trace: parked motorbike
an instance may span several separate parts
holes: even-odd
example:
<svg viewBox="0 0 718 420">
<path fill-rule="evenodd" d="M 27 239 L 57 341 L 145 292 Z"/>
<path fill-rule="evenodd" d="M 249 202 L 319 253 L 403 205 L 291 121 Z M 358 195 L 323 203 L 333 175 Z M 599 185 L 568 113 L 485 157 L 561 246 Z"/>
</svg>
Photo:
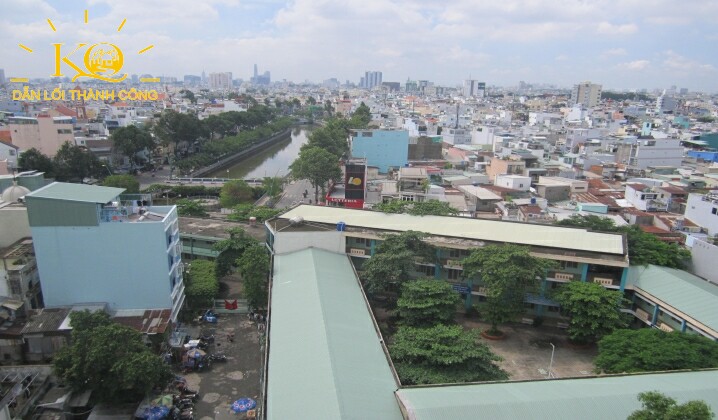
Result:
<svg viewBox="0 0 718 420">
<path fill-rule="evenodd" d="M 227 360 L 227 356 L 222 353 L 212 353 L 214 354 L 210 354 L 207 356 L 209 360 L 213 361 L 222 362 L 226 362 Z"/>
</svg>

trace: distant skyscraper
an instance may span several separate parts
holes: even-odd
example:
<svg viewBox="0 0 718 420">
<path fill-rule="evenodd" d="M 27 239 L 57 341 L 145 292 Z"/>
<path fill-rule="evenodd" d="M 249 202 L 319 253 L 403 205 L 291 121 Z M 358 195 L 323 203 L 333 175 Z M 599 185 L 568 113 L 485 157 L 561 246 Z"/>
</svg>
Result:
<svg viewBox="0 0 718 420">
<path fill-rule="evenodd" d="M 258 75 L 258 69 L 257 64 L 254 64 L 254 68 L 253 77 L 256 79 Z"/>
<path fill-rule="evenodd" d="M 367 89 L 371 89 L 376 86 L 380 86 L 382 83 L 382 72 L 378 71 L 366 71 L 364 76 L 365 77 L 361 78 L 360 86 Z"/>
<path fill-rule="evenodd" d="M 590 108 L 595 107 L 599 103 L 601 96 L 602 85 L 597 84 L 593 84 L 589 81 L 584 82 L 574 86 L 569 104 L 572 106 L 580 103 L 584 108 Z"/>
<path fill-rule="evenodd" d="M 222 73 L 209 73 L 209 85 L 210 89 L 230 89 L 232 86 L 232 72 L 224 72 Z"/>
<path fill-rule="evenodd" d="M 474 80 L 468 79 L 470 80 L 465 80 L 463 93 L 465 97 L 473 97 L 480 98 L 485 96 L 485 83 Z"/>
<path fill-rule="evenodd" d="M 258 74 L 258 69 L 257 64 L 254 64 L 254 74 L 252 78 L 251 79 L 251 83 L 257 85 L 269 85 L 271 82 L 271 76 L 269 71 L 266 71 L 261 75 Z"/>
<path fill-rule="evenodd" d="M 0 69 L 0 84 L 4 84 L 5 82 L 5 76 L 4 69 Z"/>
</svg>

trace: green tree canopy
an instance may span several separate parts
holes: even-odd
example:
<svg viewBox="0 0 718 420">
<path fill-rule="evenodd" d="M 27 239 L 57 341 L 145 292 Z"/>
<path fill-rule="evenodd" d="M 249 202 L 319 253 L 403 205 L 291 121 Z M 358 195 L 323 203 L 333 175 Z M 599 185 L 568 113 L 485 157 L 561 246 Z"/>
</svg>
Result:
<svg viewBox="0 0 718 420">
<path fill-rule="evenodd" d="M 90 151 L 72 144 L 69 142 L 65 142 L 58 151 L 53 160 L 57 178 L 62 181 L 78 181 L 82 182 L 85 178 L 101 175 L 106 172 L 98 158 Z"/>
<path fill-rule="evenodd" d="M 52 159 L 45 155 L 35 148 L 31 148 L 21 153 L 18 159 L 18 166 L 20 170 L 25 171 L 34 170 L 45 173 L 45 177 L 49 178 L 55 176 L 55 167 Z"/>
<path fill-rule="evenodd" d="M 498 380 L 508 379 L 508 375 L 495 363 L 502 360 L 490 350 L 485 344 L 478 342 L 478 330 L 466 331 L 459 325 L 440 325 L 427 328 L 419 328 L 407 326 L 400 326 L 389 349 L 398 374 L 403 385 L 451 383 Z"/>
<path fill-rule="evenodd" d="M 246 203 L 251 203 L 254 198 L 253 188 L 243 180 L 232 180 L 224 183 L 220 193 L 220 205 L 224 208 L 231 208 L 239 204 Z"/>
<path fill-rule="evenodd" d="M 284 211 L 280 209 L 276 209 L 264 206 L 255 206 L 251 204 L 241 204 L 233 207 L 233 213 L 227 216 L 229 220 L 240 221 L 249 221 L 251 217 L 255 218 L 257 222 L 262 222 L 271 218 Z"/>
<path fill-rule="evenodd" d="M 369 293 L 378 293 L 386 291 L 392 285 L 398 285 L 410 279 L 415 269 L 416 261 L 433 263 L 435 259 L 435 249 L 421 239 L 426 235 L 419 232 L 407 231 L 399 234 L 389 234 L 385 236 L 383 242 L 377 247 L 375 255 L 362 265 L 362 277 L 366 288 Z"/>
<path fill-rule="evenodd" d="M 678 268 L 684 268 L 691 255 L 689 251 L 676 244 L 671 244 L 661 241 L 654 235 L 645 232 L 635 225 L 616 227 L 611 220 L 594 215 L 584 216 L 575 215 L 556 223 L 562 226 L 572 226 L 586 228 L 596 231 L 626 233 L 628 252 L 631 265 L 646 265 L 650 264 Z"/>
<path fill-rule="evenodd" d="M 621 291 L 608 290 L 598 283 L 576 281 L 564 284 L 554 296 L 561 306 L 562 313 L 571 317 L 567 332 L 572 340 L 579 343 L 593 343 L 617 329 L 626 327 L 628 323 L 627 316 L 619 311 L 624 301 Z"/>
<path fill-rule="evenodd" d="M 188 306 L 195 309 L 213 306 L 214 300 L 217 296 L 219 292 L 219 283 L 216 271 L 216 265 L 214 261 L 200 260 L 193 260 L 188 266 L 184 277 L 186 285 L 185 292 L 187 300 Z"/>
<path fill-rule="evenodd" d="M 136 178 L 131 175 L 112 175 L 105 178 L 102 183 L 103 186 L 111 187 L 124 188 L 125 190 L 125 194 L 134 194 L 139 193 L 139 189 L 140 185 Z"/>
<path fill-rule="evenodd" d="M 133 125 L 125 127 L 121 127 L 113 131 L 110 138 L 112 142 L 112 147 L 114 152 L 122 155 L 128 158 L 132 167 L 138 166 L 138 161 L 137 154 L 146 149 L 150 151 L 154 150 L 155 144 L 154 139 L 148 130 L 139 128 Z"/>
<path fill-rule="evenodd" d="M 397 313 L 404 324 L 416 327 L 425 327 L 437 324 L 448 324 L 453 322 L 457 306 L 460 302 L 460 297 L 452 288 L 450 284 L 444 281 L 432 279 L 418 279 L 403 283 L 401 294 L 397 302 Z"/>
<path fill-rule="evenodd" d="M 181 90 L 180 91 L 180 92 L 183 96 L 183 98 L 189 99 L 191 104 L 196 104 L 197 102 L 197 100 L 193 92 L 189 90 L 185 89 Z"/>
<path fill-rule="evenodd" d="M 262 181 L 262 186 L 264 190 L 269 197 L 276 198 L 282 194 L 284 179 L 280 177 L 264 177 Z"/>
<path fill-rule="evenodd" d="M 351 124 L 352 128 L 366 128 L 371 121 L 371 112 L 368 106 L 363 102 L 359 105 L 352 115 L 351 120 Z"/>
<path fill-rule="evenodd" d="M 407 213 L 411 202 L 400 200 L 392 200 L 384 202 L 373 205 L 372 209 L 378 211 L 386 213 Z"/>
<path fill-rule="evenodd" d="M 154 133 L 163 145 L 174 145 L 174 154 L 178 155 L 180 144 L 190 145 L 202 135 L 203 129 L 199 120 L 196 115 L 192 114 L 179 113 L 173 110 L 164 110 L 154 126 Z"/>
<path fill-rule="evenodd" d="M 203 217 L 207 217 L 208 214 L 205 208 L 199 200 L 181 199 L 176 202 L 179 216 Z"/>
<path fill-rule="evenodd" d="M 302 149 L 298 157 L 290 166 L 292 177 L 296 179 L 307 179 L 315 190 L 315 203 L 318 202 L 318 189 L 325 186 L 327 182 L 333 179 L 340 179 L 342 175 L 338 157 L 330 152 L 319 147 L 309 147 L 311 148 Z"/>
<path fill-rule="evenodd" d="M 93 390 L 93 399 L 102 402 L 114 403 L 127 402 L 135 402 L 141 399 L 155 387 L 164 387 L 172 375 L 169 367 L 144 344 L 141 333 L 128 327 L 112 323 L 104 312 L 71 312 L 72 344 L 61 348 L 56 354 L 54 361 L 54 368 L 57 375 L 75 391 Z"/>
<path fill-rule="evenodd" d="M 599 343 L 599 353 L 594 362 L 597 369 L 609 373 L 625 373 L 691 369 L 718 368 L 718 343 L 699 335 L 673 332 L 667 333 L 658 329 L 643 328 L 638 330 L 617 330 L 601 339 Z"/>
<path fill-rule="evenodd" d="M 399 200 L 393 200 L 377 204 L 373 206 L 373 209 L 379 211 L 387 213 L 404 213 L 421 216 L 425 215 L 448 216 L 458 215 L 458 211 L 450 206 L 449 202 L 440 202 L 442 201 L 432 199 L 421 202 L 410 202 Z"/>
<path fill-rule="evenodd" d="M 668 397 L 657 391 L 639 393 L 638 398 L 642 405 L 642 409 L 633 412 L 627 419 L 630 420 L 709 420 L 714 418 L 714 414 L 708 404 L 700 400 L 694 400 L 678 405 L 675 399 Z"/>
<path fill-rule="evenodd" d="M 526 293 L 535 291 L 546 271 L 554 266 L 554 261 L 537 258 L 530 255 L 529 248 L 511 244 L 491 245 L 472 250 L 471 254 L 463 260 L 464 276 L 468 278 L 478 278 L 487 290 L 487 300 L 484 312 L 486 320 L 491 323 L 491 333 L 499 333 L 498 324 L 513 320 L 516 316 L 524 312 L 524 299 Z"/>
<path fill-rule="evenodd" d="M 266 308 L 268 301 L 268 277 L 270 261 L 268 252 L 266 248 L 263 244 L 258 243 L 247 247 L 237 261 L 238 270 L 242 276 L 244 296 L 247 300 L 250 307 L 255 308 Z"/>
<path fill-rule="evenodd" d="M 216 270 L 217 276 L 221 278 L 229 273 L 236 264 L 237 259 L 240 257 L 245 249 L 257 243 L 257 241 L 247 234 L 242 228 L 236 227 L 228 230 L 230 237 L 215 244 L 213 248 L 220 253 L 215 261 L 217 265 Z"/>
</svg>

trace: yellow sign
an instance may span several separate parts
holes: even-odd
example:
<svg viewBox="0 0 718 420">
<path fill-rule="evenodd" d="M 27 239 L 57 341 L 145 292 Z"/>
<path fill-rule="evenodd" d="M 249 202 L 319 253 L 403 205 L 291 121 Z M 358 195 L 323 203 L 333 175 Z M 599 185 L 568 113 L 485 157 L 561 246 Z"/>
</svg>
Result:
<svg viewBox="0 0 718 420">
<path fill-rule="evenodd" d="M 67 53 L 63 43 L 53 43 L 54 49 L 54 71 L 50 77 L 64 77 L 63 64 L 74 71 L 71 81 L 75 82 L 78 78 L 89 78 L 114 83 L 121 82 L 127 78 L 127 73 L 122 74 L 121 71 L 124 65 L 124 55 L 122 49 L 114 44 L 106 42 L 97 42 L 95 43 L 79 43 L 71 52 Z M 137 52 L 141 55 L 154 47 L 150 45 Z M 50 27 L 54 32 L 58 31 L 51 20 L 46 19 Z M 32 49 L 20 43 L 19 47 L 28 52 L 33 53 Z M 121 31 L 126 22 L 125 18 L 117 28 L 117 32 Z M 85 9 L 84 22 L 88 24 L 88 11 Z"/>
</svg>

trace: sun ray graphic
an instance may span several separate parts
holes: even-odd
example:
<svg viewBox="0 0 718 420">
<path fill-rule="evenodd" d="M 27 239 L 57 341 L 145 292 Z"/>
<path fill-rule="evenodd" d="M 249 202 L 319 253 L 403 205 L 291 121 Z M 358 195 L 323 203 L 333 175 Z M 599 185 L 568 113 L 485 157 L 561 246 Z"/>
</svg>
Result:
<svg viewBox="0 0 718 420">
<path fill-rule="evenodd" d="M 27 51 L 28 52 L 32 53 L 33 51 L 32 49 L 22 44 L 18 44 L 19 47 Z"/>
<path fill-rule="evenodd" d="M 150 45 L 146 47 L 138 52 L 138 54 L 142 54 L 147 51 L 153 48 L 154 46 L 155 45 Z"/>
<path fill-rule="evenodd" d="M 54 32 L 58 31 L 56 29 L 56 28 L 51 20 L 48 17 L 47 21 L 49 25 L 53 31 Z"/>
<path fill-rule="evenodd" d="M 117 29 L 117 32 L 120 32 L 125 24 L 127 20 L 125 17 Z"/>
</svg>

